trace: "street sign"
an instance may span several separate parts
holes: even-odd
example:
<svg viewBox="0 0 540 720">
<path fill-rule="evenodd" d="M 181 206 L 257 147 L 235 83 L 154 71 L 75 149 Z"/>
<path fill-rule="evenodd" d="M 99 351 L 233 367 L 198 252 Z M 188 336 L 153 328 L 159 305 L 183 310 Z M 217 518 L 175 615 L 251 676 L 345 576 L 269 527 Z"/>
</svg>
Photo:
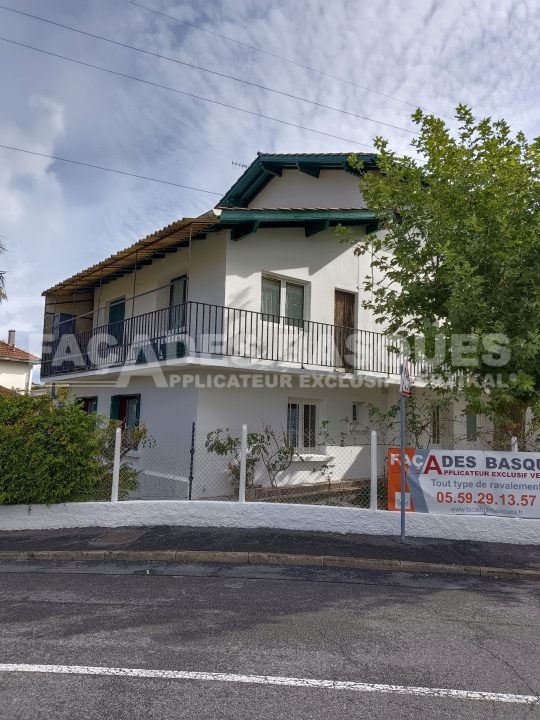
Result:
<svg viewBox="0 0 540 720">
<path fill-rule="evenodd" d="M 408 368 L 408 363 L 406 362 L 402 364 L 401 372 L 400 395 L 404 397 L 411 397 L 411 383 L 410 376 Z"/>
</svg>

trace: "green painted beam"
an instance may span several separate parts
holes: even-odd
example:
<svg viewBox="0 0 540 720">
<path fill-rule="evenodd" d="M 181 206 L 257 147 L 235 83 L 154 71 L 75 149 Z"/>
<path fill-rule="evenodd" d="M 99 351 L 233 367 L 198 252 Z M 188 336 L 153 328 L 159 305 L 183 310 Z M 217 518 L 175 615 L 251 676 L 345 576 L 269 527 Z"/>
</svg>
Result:
<svg viewBox="0 0 540 720">
<path fill-rule="evenodd" d="M 282 176 L 282 168 L 274 164 L 269 163 L 261 162 L 261 167 L 264 172 L 276 176 Z"/>
<path fill-rule="evenodd" d="M 231 229 L 231 240 L 237 241 L 244 237 L 256 233 L 259 227 L 259 221 L 252 222 L 242 223 Z"/>
<path fill-rule="evenodd" d="M 305 237 L 310 237 L 329 228 L 329 220 L 319 220 L 315 221 L 308 222 L 304 225 Z"/>
<path fill-rule="evenodd" d="M 232 209 L 222 208 L 220 224 L 237 223 L 245 223 L 258 221 L 260 223 L 284 223 L 297 222 L 301 223 L 320 220 L 345 223 L 349 221 L 373 222 L 378 218 L 371 210 L 328 210 L 324 209 L 314 210 L 282 210 Z"/>
<path fill-rule="evenodd" d="M 318 165 L 302 162 L 298 162 L 297 165 L 298 170 L 315 178 L 319 178 L 321 169 L 322 168 Z"/>
</svg>

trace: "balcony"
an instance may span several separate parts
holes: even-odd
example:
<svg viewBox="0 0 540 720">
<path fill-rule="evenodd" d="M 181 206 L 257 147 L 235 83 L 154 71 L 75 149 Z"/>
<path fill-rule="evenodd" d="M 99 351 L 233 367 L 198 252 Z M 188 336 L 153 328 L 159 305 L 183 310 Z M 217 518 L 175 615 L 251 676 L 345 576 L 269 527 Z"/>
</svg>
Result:
<svg viewBox="0 0 540 720">
<path fill-rule="evenodd" d="M 324 323 L 267 315 L 257 312 L 190 301 L 178 306 L 169 307 L 79 332 L 65 334 L 51 342 L 44 341 L 41 371 L 42 378 L 46 378 L 92 372 L 106 369 L 119 370 L 126 366 L 144 366 L 155 362 L 177 364 L 185 357 L 215 359 L 234 358 L 255 363 L 260 367 L 292 366 L 312 370 L 334 369 L 352 373 L 356 372 L 387 376 L 399 374 L 400 355 L 392 350 L 396 345 L 396 339 L 377 332 L 340 327 Z M 412 367 L 412 375 L 418 375 L 417 368 Z"/>
</svg>

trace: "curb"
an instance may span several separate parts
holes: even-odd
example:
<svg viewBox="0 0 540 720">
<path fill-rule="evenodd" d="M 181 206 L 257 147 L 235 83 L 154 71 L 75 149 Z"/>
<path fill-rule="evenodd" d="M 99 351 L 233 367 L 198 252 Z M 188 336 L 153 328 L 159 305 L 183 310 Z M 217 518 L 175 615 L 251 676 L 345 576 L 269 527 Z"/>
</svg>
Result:
<svg viewBox="0 0 540 720">
<path fill-rule="evenodd" d="M 5 561 L 19 562 L 24 561 L 148 561 L 180 562 L 191 563 L 211 563 L 245 565 L 275 565 L 305 567 L 309 566 L 378 571 L 430 574 L 447 574 L 480 577 L 495 577 L 540 580 L 540 570 L 445 564 L 400 560 L 329 556 L 301 555 L 278 553 L 170 550 L 55 550 L 53 551 L 0 551 L 0 562 Z"/>
</svg>

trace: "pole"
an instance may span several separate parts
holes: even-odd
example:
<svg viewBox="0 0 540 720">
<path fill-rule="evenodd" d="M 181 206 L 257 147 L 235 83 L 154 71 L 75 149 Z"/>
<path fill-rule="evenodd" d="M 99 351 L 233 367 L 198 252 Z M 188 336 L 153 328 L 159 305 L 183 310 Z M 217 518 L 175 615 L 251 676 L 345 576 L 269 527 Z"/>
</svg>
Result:
<svg viewBox="0 0 540 720">
<path fill-rule="evenodd" d="M 194 471 L 194 465 L 195 443 L 195 429 L 196 427 L 195 422 L 192 422 L 191 444 L 190 449 L 190 462 L 189 475 L 188 496 L 188 500 L 192 500 L 192 491 Z"/>
<path fill-rule="evenodd" d="M 377 510 L 378 505 L 377 500 L 377 480 L 378 476 L 377 459 L 377 431 L 371 431 L 371 469 L 370 500 L 370 510 Z"/>
<path fill-rule="evenodd" d="M 113 466 L 112 485 L 111 498 L 111 502 L 118 502 L 119 488 L 120 459 L 121 453 L 121 435 L 122 431 L 120 427 L 116 428 L 115 437 L 114 457 Z"/>
<path fill-rule="evenodd" d="M 514 453 L 518 452 L 518 438 L 516 437 L 512 437 L 511 440 L 511 449 Z"/>
<path fill-rule="evenodd" d="M 239 503 L 245 503 L 246 495 L 246 486 L 247 452 L 247 424 L 242 424 L 241 441 L 241 449 L 239 475 Z"/>
<path fill-rule="evenodd" d="M 401 479 L 400 496 L 400 509 L 401 531 L 400 535 L 402 543 L 405 539 L 406 530 L 405 523 L 405 491 L 406 477 L 405 454 L 405 440 L 406 418 L 406 396 L 402 393 L 400 397 L 400 475 Z M 401 364 L 400 369 L 401 376 L 403 377 L 404 369 L 403 363 Z"/>
</svg>

